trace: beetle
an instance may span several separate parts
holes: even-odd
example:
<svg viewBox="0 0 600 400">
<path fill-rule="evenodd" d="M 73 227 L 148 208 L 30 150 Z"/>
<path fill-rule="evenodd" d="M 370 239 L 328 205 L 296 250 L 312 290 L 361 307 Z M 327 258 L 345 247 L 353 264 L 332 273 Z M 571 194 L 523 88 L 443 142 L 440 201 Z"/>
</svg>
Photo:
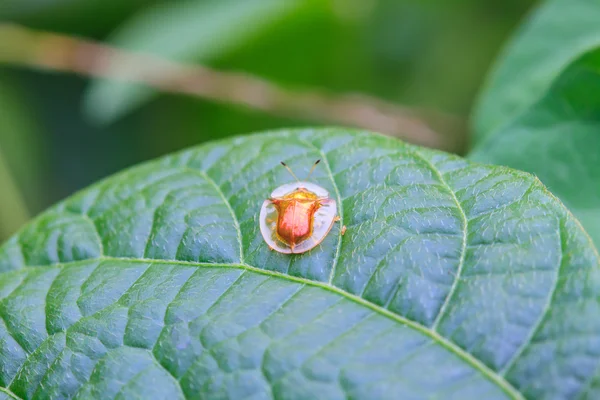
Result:
<svg viewBox="0 0 600 400">
<path fill-rule="evenodd" d="M 317 160 L 313 165 L 305 181 L 300 181 L 289 167 L 284 162 L 280 162 L 297 181 L 277 187 L 271 194 L 270 197 L 263 202 L 260 213 L 260 230 L 265 241 L 271 250 L 286 254 L 300 254 L 310 250 L 322 242 L 331 229 L 334 223 L 341 219 L 337 214 L 337 205 L 335 200 L 330 197 L 327 190 L 318 185 L 307 181 L 321 160 Z M 344 225 L 340 231 L 343 235 L 346 229 Z"/>
</svg>

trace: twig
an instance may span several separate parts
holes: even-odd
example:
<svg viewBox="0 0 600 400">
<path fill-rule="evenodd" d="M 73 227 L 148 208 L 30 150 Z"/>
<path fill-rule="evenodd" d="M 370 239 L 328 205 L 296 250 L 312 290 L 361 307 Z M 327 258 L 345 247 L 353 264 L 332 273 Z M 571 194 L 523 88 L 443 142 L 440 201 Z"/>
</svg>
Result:
<svg viewBox="0 0 600 400">
<path fill-rule="evenodd" d="M 54 33 L 38 32 L 18 25 L 0 23 L 0 62 L 23 66 L 138 83 L 166 92 L 187 94 L 219 102 L 242 105 L 274 115 L 359 127 L 393 135 L 413 143 L 458 152 L 462 144 L 452 135 L 441 135 L 420 119 L 421 112 L 362 95 L 351 95 L 337 96 L 317 90 L 291 90 L 257 77 L 246 74 L 219 71 L 198 65 L 184 65 L 148 54 L 133 53 L 91 41 Z M 451 117 L 442 116 L 442 125 L 456 127 L 456 121 Z M 439 113 L 433 118 L 439 121 Z"/>
</svg>

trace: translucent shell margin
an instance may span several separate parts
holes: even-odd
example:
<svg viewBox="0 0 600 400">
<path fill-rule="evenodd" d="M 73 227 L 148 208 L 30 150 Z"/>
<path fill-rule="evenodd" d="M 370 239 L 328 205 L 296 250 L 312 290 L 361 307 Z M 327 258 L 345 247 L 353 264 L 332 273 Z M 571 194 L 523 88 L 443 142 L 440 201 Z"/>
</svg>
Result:
<svg viewBox="0 0 600 400">
<path fill-rule="evenodd" d="M 262 205 L 259 216 L 261 233 L 266 243 L 277 252 L 288 254 L 296 254 L 303 253 L 310 250 L 320 244 L 326 237 L 334 223 L 337 215 L 337 205 L 335 201 L 329 197 L 327 190 L 318 185 L 308 182 L 294 182 L 277 187 L 271 194 L 269 198 L 282 197 L 292 192 L 301 187 L 307 189 L 315 194 L 321 199 L 328 199 L 327 203 L 323 204 L 314 214 L 313 231 L 311 235 L 304 241 L 296 245 L 293 252 L 289 246 L 278 238 L 276 232 L 278 216 L 277 210 L 270 200 L 265 200 Z"/>
</svg>

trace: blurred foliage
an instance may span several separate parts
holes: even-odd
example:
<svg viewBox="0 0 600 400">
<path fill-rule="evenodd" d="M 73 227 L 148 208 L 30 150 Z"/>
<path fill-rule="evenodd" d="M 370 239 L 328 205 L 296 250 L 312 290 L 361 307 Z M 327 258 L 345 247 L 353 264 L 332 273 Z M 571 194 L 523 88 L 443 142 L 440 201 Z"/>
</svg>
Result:
<svg viewBox="0 0 600 400">
<path fill-rule="evenodd" d="M 584 53 L 596 49 L 600 44 L 600 3 L 596 1 L 582 0 L 552 0 L 538 8 L 537 12 L 519 28 L 503 53 L 488 80 L 473 115 L 473 126 L 476 142 L 483 141 L 504 124 L 516 118 L 530 107 L 546 92 L 562 71 Z"/>
<path fill-rule="evenodd" d="M 217 2 L 206 2 L 190 1 L 161 4 L 150 8 L 130 19 L 114 34 L 108 39 L 108 43 L 127 50 L 154 54 L 170 60 L 182 62 L 206 62 L 230 53 L 250 40 L 273 22 L 294 11 L 303 3 L 299 0 L 289 0 L 285 2 L 278 0 L 253 0 L 241 2 L 234 0 L 224 0 Z M 102 80 L 92 85 L 85 98 L 85 110 L 92 120 L 100 122 L 110 122 L 150 99 L 155 91 L 146 87 L 106 80 Z M 108 68 L 123 68 L 119 65 L 114 67 L 109 65 Z M 313 4 L 305 1 L 304 5 Z"/>
<path fill-rule="evenodd" d="M 15 183 L 7 164 L 3 156 L 0 152 L 0 186 L 2 189 L 2 196 L 0 196 L 0 236 L 8 236 L 26 222 L 28 221 L 29 217 L 25 204 L 18 187 Z"/>
<path fill-rule="evenodd" d="M 41 128 L 31 114 L 31 102 L 28 95 L 19 91 L 19 87 L 8 80 L 0 78 L 0 152 L 3 156 L 7 170 L 11 170 L 15 180 L 22 182 L 20 189 L 27 200 L 26 208 L 38 208 L 42 206 L 38 199 L 44 189 L 41 175 L 42 169 L 46 167 L 43 145 L 44 139 Z"/>
<path fill-rule="evenodd" d="M 0 3 L 0 20 L 20 23 L 28 27 L 83 36 L 201 63 L 226 71 L 243 71 L 292 87 L 317 87 L 339 93 L 361 92 L 399 103 L 446 111 L 466 119 L 486 71 L 504 41 L 530 7 L 534 1 L 507 0 L 503 2 L 471 0 L 444 2 L 437 0 L 297 0 L 298 5 L 285 10 L 264 6 L 263 16 L 249 12 L 239 16 L 232 0 L 161 1 L 155 0 L 10 0 Z M 109 92 L 99 95 L 99 84 L 80 77 L 27 71 L 4 67 L 0 72 L 0 80 L 11 84 L 9 97 L 19 98 L 22 128 L 0 128 L 0 149 L 19 134 L 27 138 L 22 148 L 42 154 L 15 155 L 9 165 L 31 211 L 35 213 L 89 183 L 132 164 L 211 139 L 259 130 L 309 124 L 305 122 L 274 117 L 240 107 L 233 107 L 187 97 L 163 94 L 140 106 L 124 105 L 122 94 Z M 220 24 L 201 24 L 209 9 L 220 15 Z M 190 10 L 185 12 L 170 11 L 171 19 L 155 10 Z M 25 171 L 37 171 L 37 178 L 24 177 Z M 89 113 L 110 117 L 90 119 Z M 121 109 L 118 114 L 110 109 L 118 104 Z M 111 123 L 98 124 L 98 119 Z"/>
<path fill-rule="evenodd" d="M 0 79 L 0 212 L 0 237 L 8 235 L 28 220 L 28 208 L 35 208 L 37 200 L 41 191 L 40 169 L 42 162 L 39 143 L 36 143 L 40 136 L 31 120 L 24 100 L 8 81 Z M 29 204 L 24 203 L 26 198 Z M 21 182 L 20 186 L 16 181 Z"/>
<path fill-rule="evenodd" d="M 508 166 L 535 174 L 575 214 L 600 249 L 600 102 L 600 23 L 600 2 L 585 0 L 553 0 L 543 5 L 531 20 L 520 29 L 500 59 L 483 93 L 474 113 L 474 146 L 469 157 L 481 162 Z"/>
</svg>

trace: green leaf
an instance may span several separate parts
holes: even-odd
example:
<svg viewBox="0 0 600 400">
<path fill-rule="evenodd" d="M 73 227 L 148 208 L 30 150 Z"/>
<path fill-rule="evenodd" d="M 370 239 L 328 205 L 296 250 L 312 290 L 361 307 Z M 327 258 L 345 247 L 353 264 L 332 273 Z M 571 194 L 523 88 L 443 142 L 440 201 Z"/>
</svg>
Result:
<svg viewBox="0 0 600 400">
<path fill-rule="evenodd" d="M 279 0 L 187 0 L 189 1 L 163 3 L 144 10 L 125 23 L 107 42 L 128 50 L 156 55 L 166 59 L 183 62 L 205 62 L 224 55 L 240 46 L 276 21 L 297 8 L 302 0 L 287 0 L 283 2 Z M 157 93 L 153 89 L 139 85 L 107 80 L 96 80 L 89 89 L 84 100 L 84 110 L 93 119 L 101 123 L 110 123 L 151 99 Z M 122 75 L 124 66 L 107 64 L 107 70 L 118 68 Z"/>
<path fill-rule="evenodd" d="M 533 176 L 506 168 L 480 165 L 441 152 L 420 148 L 370 133 L 325 129 L 272 132 L 215 142 L 138 166 L 89 188 L 44 213 L 0 248 L 0 384 L 17 397 L 131 398 L 390 398 L 566 398 L 599 396 L 600 274 L 598 253 L 575 219 Z M 291 180 L 278 161 L 284 160 L 302 177 L 316 159 L 323 159 L 313 178 L 338 201 L 341 218 L 321 245 L 306 254 L 289 256 L 270 251 L 260 235 L 257 218 L 260 206 L 274 188 Z"/>
<path fill-rule="evenodd" d="M 600 46 L 600 2 L 596 0 L 551 0 L 545 2 L 523 25 L 504 51 L 489 78 L 473 116 L 473 123 L 476 143 L 480 142 L 517 117 L 544 96 L 554 80 L 572 63 L 586 52 Z"/>
<path fill-rule="evenodd" d="M 41 176 L 45 157 L 38 150 L 43 148 L 41 133 L 36 125 L 34 116 L 19 92 L 18 87 L 10 83 L 10 76 L 0 75 L 0 241 L 4 240 L 14 233 L 30 218 L 28 209 L 39 209 L 38 200 L 41 192 L 42 180 Z M 25 203 L 24 198 L 30 199 L 29 204 Z"/>
<path fill-rule="evenodd" d="M 600 245 L 600 159 L 598 155 L 600 119 L 600 78 L 597 71 L 600 66 L 600 57 L 596 49 L 600 44 L 600 0 L 582 0 L 570 1 L 556 0 L 545 4 L 524 27 L 519 35 L 501 60 L 475 114 L 475 145 L 468 157 L 475 161 L 509 166 L 535 174 L 578 217 L 597 245 Z"/>
<path fill-rule="evenodd" d="M 23 197 L 15 182 L 12 172 L 5 161 L 0 148 L 0 186 L 2 189 L 2 196 L 0 196 L 0 240 L 4 240 L 15 232 L 25 223 L 30 219 L 29 213 L 24 203 Z"/>
<path fill-rule="evenodd" d="M 597 71 L 600 66 L 600 52 L 593 52 L 583 57 L 566 70 L 543 98 L 519 117 L 476 147 L 469 156 L 473 160 L 509 166 L 534 173 L 558 196 L 582 223 L 597 245 L 600 245 L 600 158 L 598 152 L 600 145 L 600 78 Z"/>
</svg>

